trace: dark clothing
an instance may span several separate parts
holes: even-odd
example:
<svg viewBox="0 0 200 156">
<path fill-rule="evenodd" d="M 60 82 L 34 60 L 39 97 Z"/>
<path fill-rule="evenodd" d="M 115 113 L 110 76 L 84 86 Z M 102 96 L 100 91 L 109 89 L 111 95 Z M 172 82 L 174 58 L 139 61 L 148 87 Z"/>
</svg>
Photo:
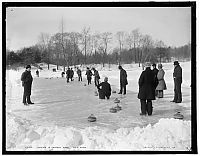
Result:
<svg viewBox="0 0 200 156">
<path fill-rule="evenodd" d="M 91 84 L 92 74 L 91 70 L 87 70 L 85 75 L 87 75 L 88 85 Z"/>
<path fill-rule="evenodd" d="M 72 82 L 73 80 L 74 72 L 71 68 L 70 73 L 70 78 Z"/>
<path fill-rule="evenodd" d="M 99 85 L 99 81 L 100 77 L 98 71 L 96 70 L 94 70 L 94 78 L 95 86 L 98 86 Z"/>
<path fill-rule="evenodd" d="M 61 75 L 63 78 L 65 73 L 63 72 L 62 72 Z"/>
<path fill-rule="evenodd" d="M 120 91 L 121 95 L 124 90 L 124 93 L 122 94 L 126 94 L 126 86 L 128 83 L 127 78 L 127 74 L 125 70 L 124 69 L 120 69 Z"/>
<path fill-rule="evenodd" d="M 101 83 L 97 86 L 99 93 L 99 98 L 101 99 L 105 99 L 105 95 L 106 96 L 108 100 L 111 94 L 111 87 L 109 83 L 107 82 L 103 82 Z"/>
<path fill-rule="evenodd" d="M 157 85 L 157 83 L 155 81 L 155 76 L 153 72 L 150 68 L 146 68 L 146 70 L 142 72 L 141 76 L 140 74 L 139 83 L 139 90 L 138 97 L 139 99 L 148 100 L 146 99 L 151 100 L 155 100 L 155 89 Z"/>
<path fill-rule="evenodd" d="M 155 68 L 151 71 L 153 71 L 155 78 L 156 83 L 158 83 L 159 82 L 157 76 L 157 75 L 159 71 L 157 68 Z M 158 92 L 159 91 L 155 90 L 155 96 L 158 96 Z M 156 85 L 156 87 L 157 87 L 157 86 Z"/>
<path fill-rule="evenodd" d="M 69 83 L 70 75 L 70 70 L 69 68 L 66 72 L 67 83 L 68 81 Z"/>
<path fill-rule="evenodd" d="M 37 69 L 36 74 L 39 78 L 39 71 Z"/>
<path fill-rule="evenodd" d="M 140 99 L 141 105 L 141 113 L 144 115 L 149 114 L 147 115 L 152 115 L 153 108 L 152 105 L 152 101 L 150 100 L 146 100 Z"/>
<path fill-rule="evenodd" d="M 26 103 L 31 103 L 30 99 L 32 84 L 33 79 L 31 73 L 31 72 L 26 70 L 26 71 L 22 73 L 21 78 L 23 88 L 24 87 L 23 102 L 24 103 L 28 102 Z"/>
<path fill-rule="evenodd" d="M 82 73 L 80 69 L 78 69 L 77 72 L 78 77 L 78 81 L 82 81 Z"/>
<path fill-rule="evenodd" d="M 182 67 L 181 69 L 180 65 L 177 65 L 174 69 L 173 77 L 174 79 L 174 97 L 173 101 L 176 102 L 182 102 L 182 94 L 181 90 L 182 78 Z"/>
</svg>

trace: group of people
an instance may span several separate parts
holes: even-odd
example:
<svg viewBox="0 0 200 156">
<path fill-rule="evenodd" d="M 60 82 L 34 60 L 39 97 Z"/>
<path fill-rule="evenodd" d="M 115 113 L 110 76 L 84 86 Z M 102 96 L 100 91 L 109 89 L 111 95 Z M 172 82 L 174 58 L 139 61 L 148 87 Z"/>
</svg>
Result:
<svg viewBox="0 0 200 156">
<path fill-rule="evenodd" d="M 152 115 L 153 108 L 152 105 L 152 100 L 154 100 L 157 98 L 155 97 L 162 98 L 163 98 L 163 90 L 165 90 L 167 89 L 166 84 L 164 78 L 165 73 L 163 69 L 162 68 L 162 64 L 158 64 L 158 69 L 156 68 L 156 64 L 153 64 L 153 70 L 151 70 L 151 65 L 148 61 L 145 65 L 145 69 L 146 68 L 141 74 L 139 80 L 139 89 L 138 98 L 140 99 L 141 107 L 141 111 L 140 115 L 144 115 L 149 114 L 147 115 Z M 178 61 L 174 61 L 174 70 L 173 74 L 174 84 L 174 99 L 170 102 L 181 103 L 182 101 L 181 85 L 182 81 L 182 69 L 180 66 Z"/>
<path fill-rule="evenodd" d="M 166 84 L 164 78 L 165 73 L 163 69 L 162 68 L 162 64 L 158 64 L 158 69 L 156 68 L 156 64 L 151 65 L 148 61 L 145 65 L 145 69 L 141 74 L 138 81 L 139 87 L 138 99 L 140 99 L 141 107 L 141 111 L 140 115 L 152 115 L 153 108 L 152 105 L 152 100 L 156 100 L 156 96 L 159 98 L 163 98 L 163 90 L 167 90 Z M 86 74 L 85 74 L 87 77 L 88 85 L 92 83 L 91 82 L 92 76 L 94 76 L 94 81 L 99 93 L 99 98 L 101 99 L 105 99 L 105 98 L 109 99 L 111 95 L 111 87 L 109 83 L 108 82 L 108 77 L 105 77 L 103 82 L 100 83 L 100 79 L 99 72 L 94 68 L 92 68 L 93 72 L 87 67 Z M 25 72 L 23 72 L 21 78 L 23 88 L 24 86 L 23 103 L 25 105 L 34 104 L 31 100 L 30 98 L 31 94 L 31 89 L 33 78 L 31 74 L 31 66 L 27 64 Z M 174 84 L 174 99 L 170 102 L 181 103 L 182 101 L 181 85 L 182 83 L 182 69 L 180 66 L 178 61 L 174 61 L 174 70 L 173 74 Z M 125 95 L 126 93 L 126 85 L 128 85 L 127 76 L 127 74 L 125 70 L 119 64 L 118 68 L 120 71 L 120 90 L 118 94 L 122 94 Z M 74 73 L 72 69 L 68 68 L 66 72 L 67 81 L 68 83 L 70 78 L 72 82 Z M 77 67 L 78 81 L 82 81 L 82 71 L 78 68 Z M 151 66 L 153 66 L 153 68 L 151 71 Z"/>
</svg>

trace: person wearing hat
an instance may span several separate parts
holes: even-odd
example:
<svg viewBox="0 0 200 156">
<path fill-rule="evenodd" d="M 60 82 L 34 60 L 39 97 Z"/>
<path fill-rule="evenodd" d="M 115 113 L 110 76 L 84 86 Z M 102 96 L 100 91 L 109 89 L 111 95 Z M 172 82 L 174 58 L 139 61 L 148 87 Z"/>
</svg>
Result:
<svg viewBox="0 0 200 156">
<path fill-rule="evenodd" d="M 182 101 L 182 94 L 181 90 L 182 78 L 182 68 L 180 66 L 178 61 L 174 61 L 174 70 L 173 74 L 174 84 L 174 99 L 170 102 L 181 103 Z"/>
<path fill-rule="evenodd" d="M 162 68 L 162 64 L 158 64 L 158 68 L 159 70 L 157 74 L 158 84 L 156 88 L 157 93 L 157 97 L 159 98 L 163 98 L 163 90 L 164 90 L 168 89 L 166 88 L 166 84 L 164 78 L 165 73 L 163 69 Z"/>
<path fill-rule="evenodd" d="M 85 76 L 86 74 L 87 76 L 88 85 L 91 84 L 92 74 L 91 70 L 90 70 L 88 66 L 87 69 Z"/>
<path fill-rule="evenodd" d="M 98 72 L 93 66 L 92 70 L 94 71 L 93 77 L 94 76 L 95 87 L 97 87 L 99 85 L 99 81 L 100 77 Z"/>
<path fill-rule="evenodd" d="M 122 94 L 122 91 L 125 96 L 126 93 L 126 86 L 128 83 L 127 79 L 127 75 L 126 71 L 122 68 L 123 67 L 119 65 L 118 68 L 120 71 L 120 92 L 117 94 Z"/>
<path fill-rule="evenodd" d="M 22 73 L 21 78 L 23 88 L 24 86 L 23 100 L 23 104 L 27 106 L 29 104 L 33 104 L 35 103 L 31 102 L 30 98 L 31 92 L 32 83 L 33 79 L 31 73 L 31 67 L 32 66 L 28 65 L 26 66 L 26 70 Z"/>
<path fill-rule="evenodd" d="M 157 85 L 156 81 L 155 80 L 155 76 L 152 70 L 151 69 L 151 63 L 147 62 L 145 65 L 145 70 L 141 73 L 138 84 L 139 84 L 139 88 L 138 99 L 140 99 L 141 107 L 141 111 L 140 115 L 144 115 L 149 114 L 147 115 L 152 115 L 152 100 L 155 100 L 155 89 Z"/>
<path fill-rule="evenodd" d="M 110 98 L 111 94 L 111 87 L 109 83 L 108 82 L 108 77 L 105 77 L 104 80 L 104 82 L 103 82 L 98 85 L 97 86 L 99 93 L 99 98 L 101 99 L 105 99 L 105 96 L 108 100 Z"/>
<path fill-rule="evenodd" d="M 155 78 L 155 82 L 156 80 L 158 84 L 158 82 L 157 75 L 159 70 L 156 68 L 156 64 L 154 62 L 152 65 L 153 69 L 152 70 L 154 74 Z M 155 96 L 158 96 L 158 92 L 159 91 L 155 90 Z"/>
</svg>

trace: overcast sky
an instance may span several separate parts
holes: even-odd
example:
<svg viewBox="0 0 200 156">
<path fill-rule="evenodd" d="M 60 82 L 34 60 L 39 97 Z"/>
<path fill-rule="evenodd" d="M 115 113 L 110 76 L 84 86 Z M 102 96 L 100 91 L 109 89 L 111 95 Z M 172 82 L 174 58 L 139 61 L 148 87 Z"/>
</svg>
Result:
<svg viewBox="0 0 200 156">
<path fill-rule="evenodd" d="M 6 27 L 7 47 L 12 50 L 16 50 L 24 47 L 33 45 L 37 43 L 39 36 L 41 32 L 45 33 L 54 34 L 60 31 L 62 27 L 60 27 L 62 18 L 63 16 L 64 26 L 64 31 L 69 32 L 73 31 L 80 32 L 85 26 L 90 27 L 92 32 L 110 32 L 115 33 L 118 31 L 124 31 L 129 32 L 137 28 L 139 28 L 140 33 L 151 35 L 154 40 L 162 40 L 166 45 L 171 46 L 180 46 L 186 44 L 190 42 L 191 30 L 191 8 L 177 8 L 173 7 L 169 8 L 132 8 L 134 7 L 116 8 L 113 7 L 109 8 L 71 8 L 67 7 L 63 8 L 24 8 L 16 7 L 18 8 L 11 7 L 13 8 L 7 8 L 6 15 L 7 20 Z"/>
</svg>

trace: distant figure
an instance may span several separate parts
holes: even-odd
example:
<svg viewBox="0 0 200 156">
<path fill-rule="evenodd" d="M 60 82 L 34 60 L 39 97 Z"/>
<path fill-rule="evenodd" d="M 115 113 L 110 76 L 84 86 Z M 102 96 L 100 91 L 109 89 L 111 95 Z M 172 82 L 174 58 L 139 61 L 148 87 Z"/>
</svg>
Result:
<svg viewBox="0 0 200 156">
<path fill-rule="evenodd" d="M 61 73 L 61 77 L 64 77 L 65 73 L 64 71 L 62 72 Z"/>
<path fill-rule="evenodd" d="M 26 66 L 26 70 L 22 73 L 21 78 L 23 88 L 24 86 L 23 100 L 23 104 L 27 106 L 29 105 L 27 104 L 33 104 L 35 103 L 31 102 L 30 98 L 32 85 L 33 78 L 31 74 L 31 67 L 32 66 L 28 65 Z"/>
<path fill-rule="evenodd" d="M 100 77 L 98 71 L 94 68 L 91 69 L 94 71 L 94 75 L 93 73 L 94 76 L 94 80 L 96 88 L 99 84 L 99 81 Z"/>
<path fill-rule="evenodd" d="M 156 63 L 152 64 L 153 69 L 152 70 L 154 74 L 156 83 L 158 83 L 157 75 L 159 70 L 156 68 L 156 64 L 154 64 Z M 158 94 L 158 91 L 156 89 L 155 91 L 155 95 L 157 98 Z"/>
<path fill-rule="evenodd" d="M 88 66 L 87 69 L 85 76 L 86 74 L 87 76 L 88 85 L 91 84 L 92 74 L 91 70 L 90 70 Z"/>
<path fill-rule="evenodd" d="M 180 66 L 178 61 L 174 61 L 174 71 L 173 75 L 174 81 L 174 99 L 170 102 L 181 103 L 182 101 L 182 94 L 181 90 L 182 78 L 182 68 Z"/>
<path fill-rule="evenodd" d="M 147 112 L 149 114 L 147 115 L 152 115 L 152 100 L 155 100 L 155 89 L 157 85 L 155 79 L 153 71 L 150 69 L 151 65 L 148 61 L 145 65 L 145 67 L 146 69 L 141 73 L 138 84 L 139 84 L 139 89 L 138 98 L 140 99 L 141 107 L 141 111 L 140 115 L 146 115 Z"/>
<path fill-rule="evenodd" d="M 67 83 L 69 83 L 70 75 L 70 69 L 69 66 L 66 72 Z"/>
<path fill-rule="evenodd" d="M 118 68 L 120 71 L 120 92 L 117 94 L 122 94 L 122 91 L 125 96 L 126 93 L 126 86 L 128 83 L 127 79 L 127 75 L 126 71 L 121 67 L 123 66 L 119 66 Z"/>
<path fill-rule="evenodd" d="M 108 100 L 110 98 L 111 94 L 111 87 L 109 83 L 108 82 L 108 77 L 105 77 L 104 80 L 105 81 L 101 83 L 97 86 L 99 93 L 99 98 L 101 99 L 105 99 L 105 96 Z"/>
<path fill-rule="evenodd" d="M 37 77 L 39 77 L 39 72 L 37 68 L 36 73 Z"/>
<path fill-rule="evenodd" d="M 78 81 L 82 81 L 82 72 L 78 67 L 77 69 Z"/>
<path fill-rule="evenodd" d="M 158 64 L 158 68 L 159 70 L 157 74 L 158 84 L 156 88 L 157 93 L 157 97 L 159 98 L 163 98 L 163 90 L 166 90 L 167 89 L 166 84 L 164 78 L 165 73 L 163 69 L 162 68 L 162 64 Z"/>
<path fill-rule="evenodd" d="M 72 68 L 71 67 L 70 74 L 70 78 L 72 82 L 73 80 L 74 72 Z"/>
</svg>

